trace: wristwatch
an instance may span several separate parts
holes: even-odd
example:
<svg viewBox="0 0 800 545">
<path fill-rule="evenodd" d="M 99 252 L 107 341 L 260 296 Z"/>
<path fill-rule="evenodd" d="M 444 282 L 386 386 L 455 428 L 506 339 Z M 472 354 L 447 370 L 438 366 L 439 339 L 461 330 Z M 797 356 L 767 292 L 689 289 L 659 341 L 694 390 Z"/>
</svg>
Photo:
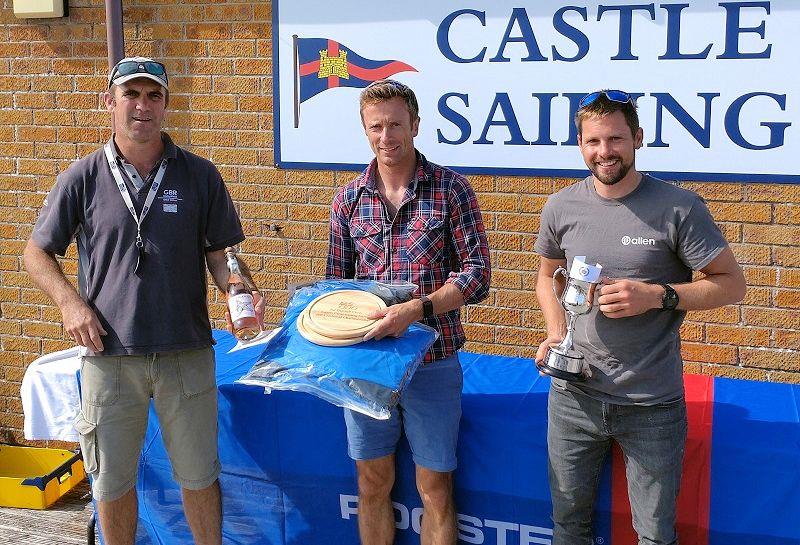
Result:
<svg viewBox="0 0 800 545">
<path fill-rule="evenodd" d="M 674 310 L 677 306 L 679 302 L 679 297 L 676 291 L 668 284 L 662 284 L 661 286 L 665 289 L 664 293 L 662 297 L 662 310 Z"/>
<path fill-rule="evenodd" d="M 423 315 L 425 319 L 430 318 L 434 316 L 433 304 L 427 296 L 423 295 L 419 298 L 423 305 Z"/>
</svg>

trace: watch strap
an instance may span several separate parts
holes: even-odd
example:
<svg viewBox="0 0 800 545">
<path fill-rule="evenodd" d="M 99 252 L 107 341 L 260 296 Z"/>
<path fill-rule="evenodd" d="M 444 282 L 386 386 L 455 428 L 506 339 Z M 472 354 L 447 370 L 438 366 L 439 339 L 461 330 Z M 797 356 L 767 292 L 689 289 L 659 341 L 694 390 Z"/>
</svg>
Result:
<svg viewBox="0 0 800 545">
<path fill-rule="evenodd" d="M 419 297 L 423 305 L 423 315 L 425 319 L 430 318 L 434 316 L 433 306 L 432 302 L 427 296 L 423 295 Z"/>
<path fill-rule="evenodd" d="M 671 285 L 667 284 L 661 284 L 665 291 L 662 297 L 662 310 L 674 310 L 677 306 L 679 302 L 679 297 L 677 293 Z"/>
</svg>

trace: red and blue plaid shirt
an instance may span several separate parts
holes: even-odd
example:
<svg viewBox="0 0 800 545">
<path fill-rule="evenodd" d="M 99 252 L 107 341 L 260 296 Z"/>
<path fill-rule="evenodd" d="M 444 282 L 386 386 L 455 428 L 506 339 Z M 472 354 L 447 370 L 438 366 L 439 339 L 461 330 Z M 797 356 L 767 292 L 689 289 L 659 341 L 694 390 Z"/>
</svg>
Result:
<svg viewBox="0 0 800 545">
<path fill-rule="evenodd" d="M 447 283 L 452 283 L 460 290 L 466 303 L 477 303 L 488 295 L 490 280 L 490 255 L 481 214 L 474 191 L 464 177 L 451 170 L 429 162 L 417 151 L 417 171 L 406 192 L 395 218 L 391 218 L 375 186 L 375 160 L 354 180 L 338 189 L 332 203 L 330 223 L 330 242 L 326 271 L 327 278 L 352 278 L 391 282 L 410 282 L 419 286 L 417 295 L 429 295 Z M 440 337 L 425 357 L 426 362 L 442 359 L 455 353 L 466 341 L 458 309 L 422 321 L 440 332 Z"/>
</svg>

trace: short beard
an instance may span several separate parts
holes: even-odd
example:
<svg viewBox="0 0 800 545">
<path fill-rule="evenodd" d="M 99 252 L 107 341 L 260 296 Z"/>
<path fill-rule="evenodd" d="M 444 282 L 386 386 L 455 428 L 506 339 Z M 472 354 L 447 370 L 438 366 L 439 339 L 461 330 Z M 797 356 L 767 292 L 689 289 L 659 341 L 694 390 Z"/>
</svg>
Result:
<svg viewBox="0 0 800 545">
<path fill-rule="evenodd" d="M 632 166 L 632 164 L 627 164 L 621 163 L 620 168 L 616 174 L 609 177 L 607 176 L 601 177 L 598 172 L 597 168 L 591 170 L 593 175 L 596 180 L 600 181 L 603 185 L 610 186 L 614 185 L 623 179 L 627 174 Z"/>
</svg>

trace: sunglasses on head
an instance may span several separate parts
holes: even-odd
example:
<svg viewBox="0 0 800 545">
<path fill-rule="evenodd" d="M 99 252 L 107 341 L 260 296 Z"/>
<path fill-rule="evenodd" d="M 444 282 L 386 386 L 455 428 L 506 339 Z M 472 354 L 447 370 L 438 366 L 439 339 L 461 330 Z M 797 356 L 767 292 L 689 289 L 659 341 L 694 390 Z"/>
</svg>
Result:
<svg viewBox="0 0 800 545">
<path fill-rule="evenodd" d="M 124 76 L 136 73 L 147 73 L 161 78 L 166 82 L 168 79 L 165 67 L 162 63 L 155 61 L 124 61 L 115 66 L 114 71 L 110 79 L 112 81 L 119 76 Z"/>
<path fill-rule="evenodd" d="M 588 94 L 581 98 L 579 105 L 579 109 L 585 108 L 595 102 L 600 96 L 604 96 L 614 102 L 625 104 L 629 102 L 633 102 L 633 99 L 631 95 L 621 90 L 600 90 Z"/>
</svg>

